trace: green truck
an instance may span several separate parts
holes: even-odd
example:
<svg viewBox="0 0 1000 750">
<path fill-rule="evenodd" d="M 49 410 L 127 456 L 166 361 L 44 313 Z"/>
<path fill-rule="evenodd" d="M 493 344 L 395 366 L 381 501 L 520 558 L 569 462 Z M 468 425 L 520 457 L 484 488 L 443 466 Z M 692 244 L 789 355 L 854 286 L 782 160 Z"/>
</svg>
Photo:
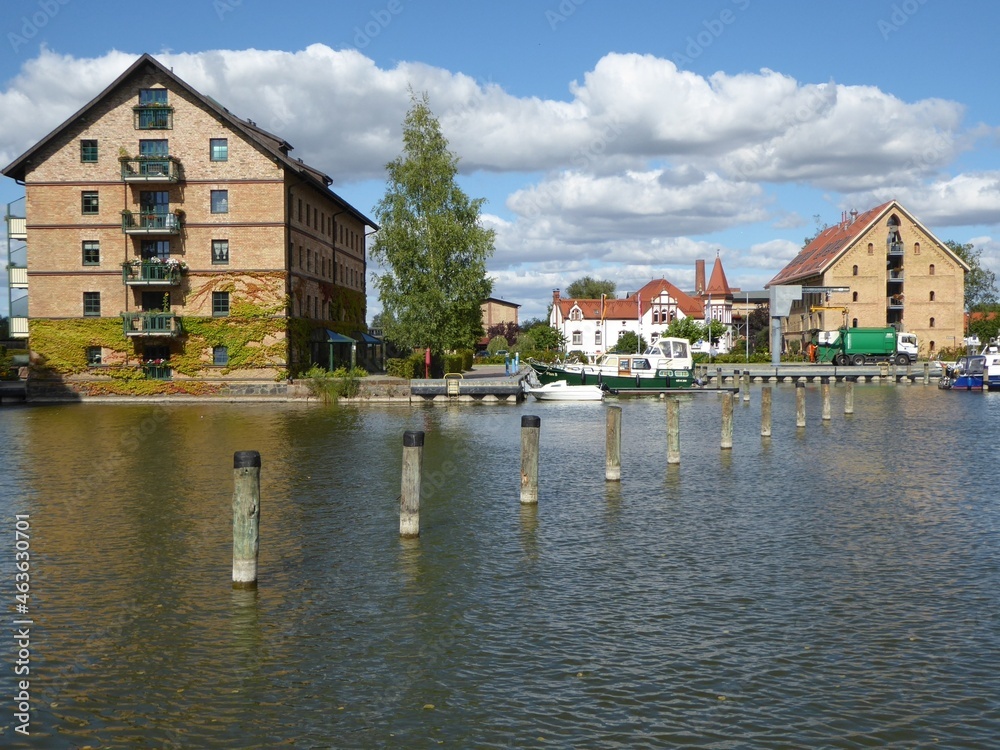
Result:
<svg viewBox="0 0 1000 750">
<path fill-rule="evenodd" d="M 893 362 L 899 365 L 907 365 L 916 361 L 918 348 L 916 334 L 900 332 L 890 327 L 863 327 L 843 328 L 832 331 L 818 331 L 815 336 L 813 342 L 817 347 L 817 361 L 823 363 L 833 363 L 837 365 L 860 365 L 884 362 Z"/>
</svg>

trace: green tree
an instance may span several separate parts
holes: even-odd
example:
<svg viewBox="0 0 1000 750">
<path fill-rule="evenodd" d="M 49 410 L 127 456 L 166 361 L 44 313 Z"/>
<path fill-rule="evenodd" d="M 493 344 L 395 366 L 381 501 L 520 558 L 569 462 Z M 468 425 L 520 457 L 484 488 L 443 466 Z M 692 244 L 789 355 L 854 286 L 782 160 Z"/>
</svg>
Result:
<svg viewBox="0 0 1000 750">
<path fill-rule="evenodd" d="M 559 331 L 546 323 L 539 322 L 534 324 L 527 329 L 535 343 L 537 348 L 549 351 L 558 350 L 564 346 L 566 339 L 564 335 Z"/>
<path fill-rule="evenodd" d="M 619 338 L 612 351 L 626 353 L 632 353 L 645 351 L 647 344 L 644 338 L 631 331 L 627 331 L 620 334 Z"/>
<path fill-rule="evenodd" d="M 691 343 L 704 339 L 705 332 L 704 326 L 695 319 L 689 317 L 673 319 L 662 334 L 665 336 L 679 338 L 685 338 Z"/>
<path fill-rule="evenodd" d="M 610 299 L 614 299 L 616 292 L 616 284 L 612 281 L 595 279 L 589 276 L 585 276 L 573 282 L 567 287 L 566 292 L 567 297 L 571 299 L 600 299 L 602 295 L 606 295 Z"/>
<path fill-rule="evenodd" d="M 0 339 L 5 339 L 9 338 L 9 317 L 0 317 Z"/>
<path fill-rule="evenodd" d="M 969 312 L 982 306 L 996 303 L 998 294 L 995 273 L 981 266 L 981 258 L 982 250 L 976 248 L 971 244 L 962 244 L 948 239 L 944 244 L 964 261 L 970 268 L 965 277 L 964 307 Z"/>
<path fill-rule="evenodd" d="M 402 347 L 429 347 L 435 354 L 458 348 L 472 348 L 483 332 L 480 303 L 492 294 L 492 282 L 486 275 L 486 261 L 494 252 L 494 232 L 480 225 L 480 211 L 484 199 L 471 200 L 456 184 L 458 158 L 452 154 L 425 96 L 411 96 L 412 105 L 403 124 L 403 153 L 387 165 L 387 191 L 374 211 L 381 228 L 375 233 L 370 257 L 382 266 L 382 273 L 375 273 L 375 283 L 384 308 L 392 312 L 385 324 L 385 336 Z"/>
<path fill-rule="evenodd" d="M 492 357 L 500 351 L 505 351 L 509 350 L 509 342 L 504 336 L 497 336 L 489 340 L 487 347 L 487 351 Z"/>
</svg>

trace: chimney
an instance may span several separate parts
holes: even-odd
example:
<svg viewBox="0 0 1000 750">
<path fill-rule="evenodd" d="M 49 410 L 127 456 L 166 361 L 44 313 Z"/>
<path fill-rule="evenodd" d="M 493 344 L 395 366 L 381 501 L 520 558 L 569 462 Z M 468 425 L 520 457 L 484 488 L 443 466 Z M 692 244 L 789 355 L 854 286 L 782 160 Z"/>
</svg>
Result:
<svg viewBox="0 0 1000 750">
<path fill-rule="evenodd" d="M 704 292 L 706 287 L 705 274 L 705 260 L 696 260 L 695 277 L 695 295 L 702 295 Z"/>
<path fill-rule="evenodd" d="M 552 291 L 553 305 L 557 305 L 560 299 L 560 289 L 556 289 Z"/>
</svg>

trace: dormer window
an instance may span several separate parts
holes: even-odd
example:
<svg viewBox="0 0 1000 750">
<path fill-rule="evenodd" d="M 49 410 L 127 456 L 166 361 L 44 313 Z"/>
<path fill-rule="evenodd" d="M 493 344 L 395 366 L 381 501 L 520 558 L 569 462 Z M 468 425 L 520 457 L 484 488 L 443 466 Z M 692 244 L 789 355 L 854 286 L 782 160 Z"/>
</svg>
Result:
<svg viewBox="0 0 1000 750">
<path fill-rule="evenodd" d="M 574 308 L 570 314 L 570 320 L 574 321 L 578 321 L 582 320 L 582 311 L 578 308 Z"/>
</svg>

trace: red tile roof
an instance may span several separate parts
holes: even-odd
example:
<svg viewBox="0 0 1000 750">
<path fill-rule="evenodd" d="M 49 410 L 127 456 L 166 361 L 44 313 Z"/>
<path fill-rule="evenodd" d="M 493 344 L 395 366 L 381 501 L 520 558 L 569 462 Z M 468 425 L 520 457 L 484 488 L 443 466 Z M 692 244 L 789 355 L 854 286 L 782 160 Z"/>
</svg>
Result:
<svg viewBox="0 0 1000 750">
<path fill-rule="evenodd" d="M 721 296 L 728 296 L 733 293 L 729 285 L 723 269 L 721 259 L 717 256 L 709 282 L 706 289 L 706 295 Z"/>
</svg>

